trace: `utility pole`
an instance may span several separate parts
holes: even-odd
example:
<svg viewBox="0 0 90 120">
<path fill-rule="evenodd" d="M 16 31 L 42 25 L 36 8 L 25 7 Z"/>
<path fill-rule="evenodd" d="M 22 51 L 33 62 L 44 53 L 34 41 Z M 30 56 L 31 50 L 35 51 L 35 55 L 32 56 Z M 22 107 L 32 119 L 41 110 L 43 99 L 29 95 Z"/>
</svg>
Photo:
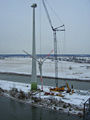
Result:
<svg viewBox="0 0 90 120">
<path fill-rule="evenodd" d="M 32 62 L 32 75 L 31 80 L 32 84 L 31 84 L 31 89 L 33 89 L 35 88 L 32 88 L 34 86 L 35 86 L 36 83 L 36 86 L 37 87 L 37 81 L 36 68 L 36 60 L 35 61 L 36 58 L 36 50 L 35 37 L 35 9 L 37 6 L 37 4 L 35 2 L 34 5 L 33 3 L 31 7 L 33 8 L 33 26 L 32 39 L 32 57 L 33 55 Z M 35 59 L 33 59 L 34 57 Z M 35 89 L 38 89 L 36 88 Z"/>
</svg>

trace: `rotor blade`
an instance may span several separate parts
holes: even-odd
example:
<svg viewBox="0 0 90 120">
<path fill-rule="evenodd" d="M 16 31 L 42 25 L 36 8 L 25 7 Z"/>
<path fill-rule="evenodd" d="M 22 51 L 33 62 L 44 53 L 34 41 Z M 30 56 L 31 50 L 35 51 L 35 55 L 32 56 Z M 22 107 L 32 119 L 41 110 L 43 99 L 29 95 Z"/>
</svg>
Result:
<svg viewBox="0 0 90 120">
<path fill-rule="evenodd" d="M 56 31 L 65 31 L 65 29 L 56 29 Z"/>
<path fill-rule="evenodd" d="M 26 51 L 24 50 L 22 51 L 25 53 L 33 59 L 38 62 L 40 62 Z"/>
<path fill-rule="evenodd" d="M 59 28 L 66 26 L 63 24 L 64 25 L 54 28 L 56 30 Z"/>
<path fill-rule="evenodd" d="M 43 62 L 49 57 L 54 50 L 51 50 L 49 54 L 43 59 Z"/>
</svg>

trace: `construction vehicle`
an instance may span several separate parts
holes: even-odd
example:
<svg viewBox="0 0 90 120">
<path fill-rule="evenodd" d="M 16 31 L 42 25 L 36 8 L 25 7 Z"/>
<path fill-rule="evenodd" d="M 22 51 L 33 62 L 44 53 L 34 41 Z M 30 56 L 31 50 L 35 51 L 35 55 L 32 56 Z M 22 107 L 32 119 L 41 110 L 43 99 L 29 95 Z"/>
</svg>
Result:
<svg viewBox="0 0 90 120">
<path fill-rule="evenodd" d="M 50 88 L 50 91 L 62 92 L 61 91 L 63 92 L 65 90 L 65 86 L 62 86 L 59 88 L 60 87 Z"/>
<path fill-rule="evenodd" d="M 67 91 L 65 92 L 70 93 L 71 91 L 71 90 L 67 82 L 66 83 Z"/>
<path fill-rule="evenodd" d="M 68 93 L 73 94 L 74 93 L 73 86 L 73 84 L 71 88 L 69 86 L 67 82 L 66 81 L 66 85 L 64 86 L 52 88 L 50 88 L 50 91 L 58 92 L 62 92 L 66 91 Z M 65 89 L 66 86 L 67 89 Z"/>
<path fill-rule="evenodd" d="M 71 85 L 71 89 L 69 86 L 67 82 L 66 81 L 67 93 L 70 93 L 72 95 L 74 92 L 73 85 Z"/>
</svg>

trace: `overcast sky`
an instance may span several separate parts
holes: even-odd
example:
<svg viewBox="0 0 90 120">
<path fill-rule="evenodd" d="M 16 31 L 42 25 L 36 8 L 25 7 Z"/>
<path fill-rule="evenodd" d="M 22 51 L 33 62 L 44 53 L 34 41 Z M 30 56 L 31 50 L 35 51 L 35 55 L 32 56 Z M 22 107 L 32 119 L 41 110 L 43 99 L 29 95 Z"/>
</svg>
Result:
<svg viewBox="0 0 90 120">
<path fill-rule="evenodd" d="M 36 14 L 36 45 L 37 53 L 49 53 L 53 48 L 53 33 L 50 27 L 45 11 L 41 2 L 41 0 L 0 0 L 0 54 L 7 53 L 14 53 L 12 54 L 24 53 L 21 51 L 25 50 L 31 53 L 32 53 L 32 9 L 30 6 L 35 2 L 37 3 Z M 65 24 L 66 31 L 65 32 L 57 32 L 58 49 L 58 53 L 78 54 L 90 54 L 90 0 L 47 0 L 46 4 L 53 24 L 56 27 Z"/>
</svg>

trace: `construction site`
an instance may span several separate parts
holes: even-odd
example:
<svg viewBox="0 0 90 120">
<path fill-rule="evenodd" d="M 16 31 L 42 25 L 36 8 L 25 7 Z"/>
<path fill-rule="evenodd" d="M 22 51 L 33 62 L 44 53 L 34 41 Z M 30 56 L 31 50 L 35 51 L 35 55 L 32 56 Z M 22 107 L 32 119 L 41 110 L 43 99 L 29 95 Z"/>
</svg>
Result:
<svg viewBox="0 0 90 120">
<path fill-rule="evenodd" d="M 29 50 L 30 49 L 23 48 L 22 53 L 22 57 L 17 55 L 13 57 L 11 56 L 8 57 L 4 55 L 0 55 L 0 97 L 3 96 L 19 102 L 24 103 L 30 105 L 34 107 L 41 108 L 52 111 L 62 113 L 64 113 L 68 115 L 74 115 L 78 117 L 77 120 L 90 120 L 90 56 L 86 57 L 86 56 L 83 57 L 79 55 L 80 56 L 68 55 L 68 56 L 63 54 L 63 51 L 61 54 L 61 46 L 58 44 L 62 45 L 58 39 L 61 34 L 61 38 L 65 43 L 65 37 L 66 39 L 65 33 L 67 30 L 64 23 L 60 20 L 59 23 L 55 24 L 53 20 L 49 10 L 51 9 L 52 13 L 56 12 L 49 6 L 47 0 L 41 0 L 40 4 L 39 13 L 39 19 L 40 25 L 38 29 L 39 29 L 39 39 L 38 43 L 39 47 L 39 55 L 37 55 L 37 44 L 36 40 L 37 38 L 36 33 L 36 29 L 37 23 L 36 25 L 37 17 L 37 10 L 39 5 L 36 3 L 32 3 L 30 7 L 30 8 L 32 12 L 32 53 L 28 52 Z M 53 47 L 50 48 L 48 53 L 44 55 L 42 55 L 42 44 L 46 44 L 42 40 L 42 35 L 41 35 L 44 30 L 43 28 L 42 30 L 43 25 L 41 24 L 42 22 L 42 8 L 40 7 L 43 7 L 44 13 L 46 15 L 47 23 L 49 23 L 45 26 L 48 27 L 45 31 L 48 33 L 48 28 L 51 29 L 49 30 L 53 42 Z M 60 46 L 60 51 L 59 49 Z"/>
</svg>

